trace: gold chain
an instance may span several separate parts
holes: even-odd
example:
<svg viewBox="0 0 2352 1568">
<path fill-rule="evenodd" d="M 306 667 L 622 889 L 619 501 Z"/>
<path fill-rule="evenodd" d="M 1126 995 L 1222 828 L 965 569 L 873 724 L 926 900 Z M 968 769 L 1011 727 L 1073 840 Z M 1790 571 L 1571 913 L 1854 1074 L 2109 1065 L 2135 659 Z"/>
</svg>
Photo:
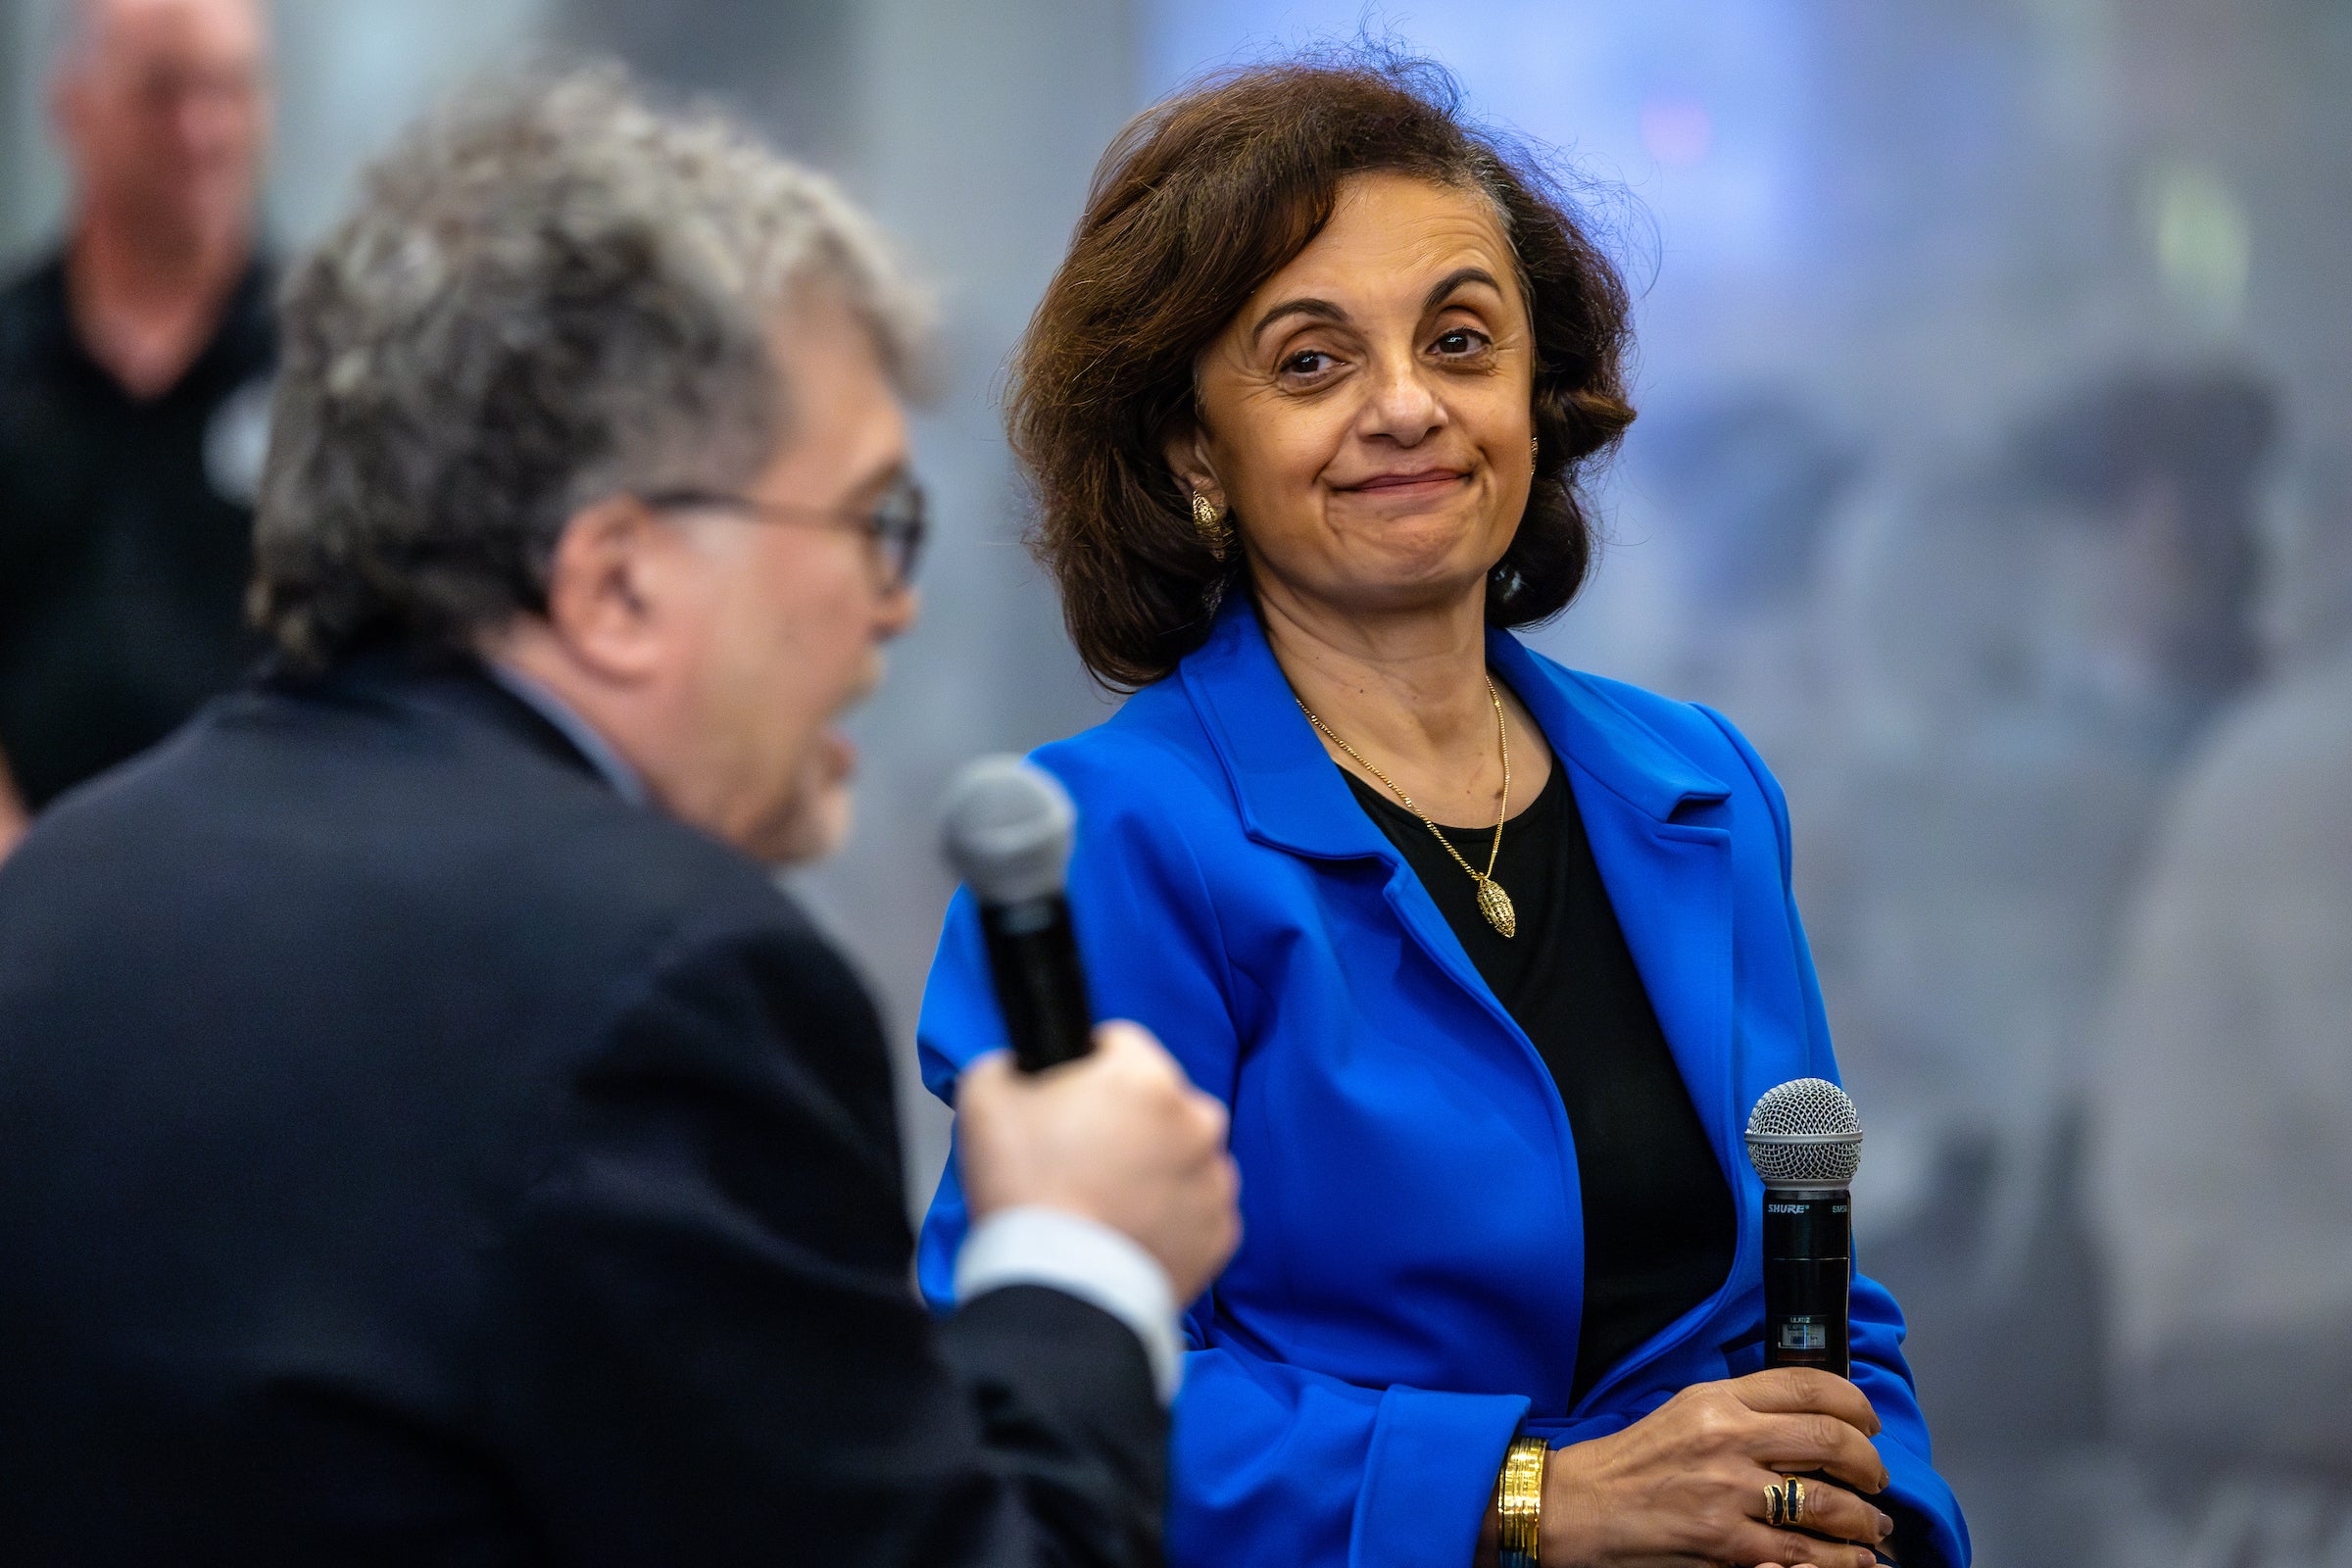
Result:
<svg viewBox="0 0 2352 1568">
<path fill-rule="evenodd" d="M 1485 680 L 1496 720 L 1503 778 L 1501 798 L 1487 868 L 1483 873 L 1469 863 L 1434 821 L 1422 811 L 1405 792 L 1340 736 L 1295 694 L 1295 699 L 1313 726 L 1395 795 L 1412 814 L 1419 818 L 1454 860 L 1480 885 L 1482 912 L 1498 932 L 1507 937 L 1515 934 L 1515 913 L 1507 896 L 1493 876 L 1508 812 L 1510 774 L 1506 721 L 1492 676 Z"/>
</svg>

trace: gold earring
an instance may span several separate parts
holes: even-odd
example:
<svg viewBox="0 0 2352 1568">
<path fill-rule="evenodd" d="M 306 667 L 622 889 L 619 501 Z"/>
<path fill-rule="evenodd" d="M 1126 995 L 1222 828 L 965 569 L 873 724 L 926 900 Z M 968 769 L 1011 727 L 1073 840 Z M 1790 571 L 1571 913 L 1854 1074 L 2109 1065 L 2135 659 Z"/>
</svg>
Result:
<svg viewBox="0 0 2352 1568">
<path fill-rule="evenodd" d="M 1531 438 L 1531 459 L 1540 461 L 1541 442 L 1539 436 Z"/>
<path fill-rule="evenodd" d="M 1191 501 L 1192 517 L 1198 534 L 1214 559 L 1220 562 L 1225 560 L 1231 546 L 1233 531 L 1226 519 L 1227 509 L 1204 494 L 1195 491 Z"/>
</svg>

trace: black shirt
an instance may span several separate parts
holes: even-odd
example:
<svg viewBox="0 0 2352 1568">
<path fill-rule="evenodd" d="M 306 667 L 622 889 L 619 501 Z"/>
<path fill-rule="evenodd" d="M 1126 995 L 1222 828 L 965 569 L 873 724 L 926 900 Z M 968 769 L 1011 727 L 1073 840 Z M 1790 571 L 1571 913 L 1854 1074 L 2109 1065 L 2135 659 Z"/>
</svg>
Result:
<svg viewBox="0 0 2352 1568">
<path fill-rule="evenodd" d="M 1410 863 L 1486 981 L 1543 1056 L 1563 1101 L 1577 1149 L 1586 1249 L 1584 1304 L 1573 1391 L 1579 1399 L 1617 1361 L 1722 1287 L 1734 1262 L 1736 1228 L 1730 1191 L 1663 1035 L 1600 878 L 1563 763 L 1558 761 L 1534 803 L 1506 822 L 1494 876 L 1516 906 L 1517 933 L 1506 940 L 1489 925 L 1478 907 L 1476 883 L 1441 847 L 1422 820 L 1353 774 L 1345 774 L 1360 803 Z M 1470 864 L 1484 869 L 1493 841 L 1493 826 L 1445 831 Z"/>
<path fill-rule="evenodd" d="M 21 797 L 36 810 L 61 792 L 147 747 L 177 726 L 200 703 L 236 682 L 258 648 L 244 628 L 242 603 L 251 570 L 251 498 L 267 429 L 268 382 L 277 353 L 265 270 L 255 265 L 232 291 L 212 339 L 176 384 L 151 400 L 136 400 L 86 353 L 69 313 L 64 259 L 58 257 L 0 293 L 0 747 Z"/>
</svg>

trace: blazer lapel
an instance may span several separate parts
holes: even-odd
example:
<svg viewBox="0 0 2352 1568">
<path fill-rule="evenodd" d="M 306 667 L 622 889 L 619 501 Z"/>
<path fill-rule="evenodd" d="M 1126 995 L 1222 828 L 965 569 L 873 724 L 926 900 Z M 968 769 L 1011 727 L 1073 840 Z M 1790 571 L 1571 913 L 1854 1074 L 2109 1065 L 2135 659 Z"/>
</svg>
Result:
<svg viewBox="0 0 2352 1568">
<path fill-rule="evenodd" d="M 1488 660 L 1534 714 L 1568 775 L 1606 890 L 1672 1054 L 1732 1191 L 1741 1191 L 1743 1107 L 1737 1103 L 1734 893 L 1727 814 L 1730 789 L 1608 697 L 1601 684 L 1535 657 L 1506 632 L 1489 633 Z M 1300 710 L 1246 599 L 1226 603 L 1207 642 L 1182 663 L 1181 677 L 1233 786 L 1247 832 L 1257 841 L 1311 858 L 1375 858 L 1388 866 L 1387 900 L 1415 941 L 1519 1045 L 1531 1071 L 1549 1089 L 1548 1069 L 1473 965 L 1413 870 L 1357 803 Z M 1586 1394 L 1587 1405 L 1679 1341 L 1706 1315 L 1702 1307 L 1651 1342 Z M 1556 1124 L 1572 1200 L 1577 1184 L 1573 1136 L 1556 1094 L 1544 1094 Z M 1741 1203 L 1738 1221 L 1740 1260 L 1758 1243 L 1753 1205 Z"/>
<path fill-rule="evenodd" d="M 1738 1102 L 1734 892 L 1726 786 L 1615 703 L 1595 681 L 1537 659 L 1506 634 L 1490 635 L 1490 659 L 1527 705 L 1565 764 L 1602 881 L 1664 1035 L 1732 1194 L 1742 1193 L 1744 1109 Z M 1736 1255 L 1725 1286 L 1589 1388 L 1579 1407 L 1588 1409 L 1702 1325 L 1761 1239 L 1756 1204 L 1736 1202 Z"/>
<path fill-rule="evenodd" d="M 1506 632 L 1489 633 L 1489 661 L 1527 705 L 1568 771 L 1604 884 L 1669 1045 L 1728 1178 L 1738 1176 L 1742 1121 L 1728 1064 L 1734 1048 L 1732 876 L 1728 832 L 1717 822 L 1730 790 L 1580 676 L 1536 658 Z M 1311 858 L 1377 858 L 1389 868 L 1388 900 L 1421 947 L 1509 1031 L 1518 1032 L 1407 863 L 1359 807 L 1298 705 L 1247 600 L 1237 595 L 1222 607 L 1208 642 L 1183 662 L 1182 676 L 1227 770 L 1250 837 Z"/>
<path fill-rule="evenodd" d="M 1729 832 L 1721 820 L 1730 790 L 1619 706 L 1591 680 L 1535 658 L 1512 636 L 1490 632 L 1489 662 L 1525 703 L 1567 767 L 1602 880 L 1675 1058 L 1729 1180 L 1741 1170 L 1742 1106 L 1735 1105 L 1733 892 Z M 1247 831 L 1256 840 L 1313 858 L 1377 858 L 1389 867 L 1388 899 L 1423 949 L 1514 1033 L 1517 1028 L 1482 979 L 1408 864 L 1359 807 L 1298 705 L 1245 597 L 1224 604 L 1208 641 L 1182 663 L 1182 677 L 1234 787 Z"/>
<path fill-rule="evenodd" d="M 1418 877 L 1378 825 L 1363 811 L 1298 704 L 1246 597 L 1233 596 L 1222 607 L 1209 640 L 1181 663 L 1182 678 L 1228 773 L 1250 837 L 1311 859 L 1379 859 L 1387 868 L 1386 898 L 1418 945 L 1504 1029 L 1516 1036 L 1519 1027 L 1481 977 Z"/>
<path fill-rule="evenodd" d="M 1536 659 L 1513 638 L 1498 631 L 1490 635 L 1490 661 L 1526 704 L 1564 762 L 1603 883 L 1667 1042 L 1728 1179 L 1737 1191 L 1744 1124 L 1731 1063 L 1736 1045 L 1733 868 L 1724 815 L 1730 790 L 1628 712 L 1587 678 Z"/>
</svg>

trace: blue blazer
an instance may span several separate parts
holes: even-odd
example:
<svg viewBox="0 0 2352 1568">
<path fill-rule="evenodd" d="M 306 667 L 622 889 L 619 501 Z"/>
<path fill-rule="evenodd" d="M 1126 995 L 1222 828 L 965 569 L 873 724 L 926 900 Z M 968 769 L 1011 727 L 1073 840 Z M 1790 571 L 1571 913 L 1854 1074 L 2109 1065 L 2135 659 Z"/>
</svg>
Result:
<svg viewBox="0 0 2352 1568">
<path fill-rule="evenodd" d="M 1539 1054 L 1476 970 L 1415 874 L 1359 806 L 1297 706 L 1252 612 L 1236 596 L 1201 648 L 1101 726 L 1035 754 L 1077 799 L 1082 820 L 1069 890 L 1099 1016 L 1139 1019 L 1229 1108 L 1246 1237 L 1224 1275 L 1186 1314 L 1189 1359 L 1175 1419 L 1170 1552 L 1178 1564 L 1467 1568 L 1506 1446 L 1521 1429 L 1565 1445 L 1618 1431 L 1687 1386 L 1761 1369 L 1760 1188 L 1740 1141 L 1746 1110 L 1768 1087 L 1801 1076 L 1837 1077 L 1822 1004 L 1790 894 L 1788 813 L 1778 787 L 1743 738 L 1712 711 L 1564 668 L 1494 631 L 1488 657 L 1541 725 L 1570 781 L 1626 939 L 1740 1213 L 1735 1266 L 1720 1290 L 1624 1359 L 1571 1404 L 1584 1272 L 1578 1154 L 1559 1096 Z M 1949 1489 L 1932 1469 L 1929 1437 L 1901 1352 L 1902 1316 L 1885 1289 L 1858 1276 L 1852 1292 L 1853 1376 L 1878 1410 L 1892 1489 L 1944 1565 L 1968 1562 L 1966 1529 Z M 952 904 L 919 1021 L 925 1081 L 945 1098 L 963 1064 L 1005 1042 L 968 891 Z M 921 1237 L 921 1285 L 943 1308 L 967 1216 L 952 1161 Z"/>
</svg>

